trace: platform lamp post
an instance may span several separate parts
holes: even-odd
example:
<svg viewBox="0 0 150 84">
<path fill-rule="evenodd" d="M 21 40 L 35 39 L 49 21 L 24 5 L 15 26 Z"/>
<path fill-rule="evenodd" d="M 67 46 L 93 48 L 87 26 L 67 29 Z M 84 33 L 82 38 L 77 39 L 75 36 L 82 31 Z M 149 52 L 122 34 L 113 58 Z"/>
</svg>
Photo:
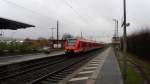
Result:
<svg viewBox="0 0 150 84">
<path fill-rule="evenodd" d="M 115 36 L 118 37 L 118 20 L 117 19 L 113 19 L 114 22 L 115 20 Z"/>
</svg>

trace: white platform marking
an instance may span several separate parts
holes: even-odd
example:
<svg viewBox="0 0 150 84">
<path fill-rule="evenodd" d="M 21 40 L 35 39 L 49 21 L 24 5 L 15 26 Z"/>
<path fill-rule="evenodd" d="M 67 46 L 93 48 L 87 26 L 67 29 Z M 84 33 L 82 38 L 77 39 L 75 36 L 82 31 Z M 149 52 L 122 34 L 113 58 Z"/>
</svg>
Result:
<svg viewBox="0 0 150 84">
<path fill-rule="evenodd" d="M 69 80 L 70 82 L 73 81 L 85 80 L 86 80 L 90 77 L 80 77 L 78 78 L 71 78 L 73 79 Z"/>
<path fill-rule="evenodd" d="M 92 61 L 98 62 L 96 61 L 101 61 L 96 59 Z"/>
<path fill-rule="evenodd" d="M 90 62 L 90 64 L 99 64 L 99 62 Z"/>
<path fill-rule="evenodd" d="M 89 65 L 91 66 L 95 66 L 96 65 L 96 66 L 100 64 L 91 64 Z"/>
<path fill-rule="evenodd" d="M 83 71 L 79 73 L 77 74 L 84 74 L 93 73 L 95 71 Z"/>
<path fill-rule="evenodd" d="M 91 69 L 96 69 L 98 67 L 88 67 L 84 68 L 84 70 Z"/>
</svg>

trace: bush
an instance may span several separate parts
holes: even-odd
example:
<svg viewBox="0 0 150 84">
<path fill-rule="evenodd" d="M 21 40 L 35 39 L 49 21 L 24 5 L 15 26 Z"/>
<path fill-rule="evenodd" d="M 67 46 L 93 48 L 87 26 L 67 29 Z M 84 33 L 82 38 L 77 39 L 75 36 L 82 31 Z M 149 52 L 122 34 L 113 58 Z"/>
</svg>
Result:
<svg viewBox="0 0 150 84">
<path fill-rule="evenodd" d="M 0 54 L 13 53 L 28 53 L 34 52 L 36 51 L 32 51 L 38 48 L 38 46 L 34 46 L 31 44 L 29 44 L 25 42 L 23 43 L 17 42 L 13 41 L 15 42 L 6 43 L 8 42 L 0 42 Z"/>
<path fill-rule="evenodd" d="M 127 37 L 127 51 L 131 53 L 138 55 L 137 56 L 141 58 L 150 59 L 150 33 L 149 29 L 145 29 L 143 30 L 139 31 L 141 32 L 136 32 Z M 121 42 L 122 44 L 122 41 Z"/>
</svg>

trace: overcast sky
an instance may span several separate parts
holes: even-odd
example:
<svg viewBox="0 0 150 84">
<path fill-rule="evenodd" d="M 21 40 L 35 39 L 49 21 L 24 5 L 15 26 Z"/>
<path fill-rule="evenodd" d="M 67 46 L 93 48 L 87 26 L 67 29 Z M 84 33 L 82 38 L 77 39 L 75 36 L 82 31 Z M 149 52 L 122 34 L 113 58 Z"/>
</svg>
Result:
<svg viewBox="0 0 150 84">
<path fill-rule="evenodd" d="M 51 32 L 50 28 L 52 28 L 56 27 L 56 23 L 57 19 L 59 21 L 60 35 L 62 36 L 65 32 L 70 33 L 74 35 L 79 36 L 81 31 L 82 33 L 83 31 L 83 36 L 90 39 L 96 39 L 102 41 L 108 42 L 111 41 L 111 38 L 114 33 L 114 23 L 112 19 L 114 18 L 119 20 L 119 24 L 120 26 L 122 20 L 123 14 L 123 0 L 0 0 L 0 17 L 2 17 L 15 20 L 34 25 L 36 26 L 35 28 L 21 29 L 16 31 L 8 30 L 2 30 L 6 33 L 3 35 L 7 37 L 26 38 L 36 38 L 43 37 L 47 38 L 51 36 Z M 150 1 L 148 0 L 127 0 L 127 21 L 131 23 L 130 27 L 128 27 L 128 34 L 140 29 L 140 27 L 149 26 L 150 18 L 150 9 L 149 11 Z M 122 27 L 121 29 L 119 25 L 119 32 L 121 36 L 122 34 Z M 56 34 L 56 29 L 55 32 Z"/>
</svg>

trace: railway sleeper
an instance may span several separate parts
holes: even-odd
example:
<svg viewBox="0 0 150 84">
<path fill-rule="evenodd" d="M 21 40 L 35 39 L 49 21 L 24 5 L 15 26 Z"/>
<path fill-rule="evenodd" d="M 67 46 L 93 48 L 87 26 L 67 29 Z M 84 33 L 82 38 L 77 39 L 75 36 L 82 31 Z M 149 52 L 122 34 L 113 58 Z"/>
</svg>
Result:
<svg viewBox="0 0 150 84">
<path fill-rule="evenodd" d="M 73 68 L 69 68 L 69 69 L 64 70 L 61 72 L 65 71 L 63 72 L 69 71 L 73 71 L 74 69 Z"/>
<path fill-rule="evenodd" d="M 50 76 L 49 78 L 58 80 L 62 80 L 62 78 L 54 76 Z"/>
<path fill-rule="evenodd" d="M 71 74 L 72 71 L 68 71 L 64 72 L 59 72 L 62 73 L 67 74 Z"/>
<path fill-rule="evenodd" d="M 51 83 L 56 83 L 60 80 L 48 78 L 44 81 L 53 82 Z"/>
<path fill-rule="evenodd" d="M 52 75 L 54 76 L 62 78 L 65 78 L 65 76 L 56 74 L 57 75 Z"/>
<path fill-rule="evenodd" d="M 48 81 L 43 81 L 40 83 L 38 84 L 58 84 L 56 83 L 52 83 Z"/>
<path fill-rule="evenodd" d="M 61 72 L 57 74 L 61 75 L 64 75 L 71 74 L 71 72 Z"/>
</svg>

